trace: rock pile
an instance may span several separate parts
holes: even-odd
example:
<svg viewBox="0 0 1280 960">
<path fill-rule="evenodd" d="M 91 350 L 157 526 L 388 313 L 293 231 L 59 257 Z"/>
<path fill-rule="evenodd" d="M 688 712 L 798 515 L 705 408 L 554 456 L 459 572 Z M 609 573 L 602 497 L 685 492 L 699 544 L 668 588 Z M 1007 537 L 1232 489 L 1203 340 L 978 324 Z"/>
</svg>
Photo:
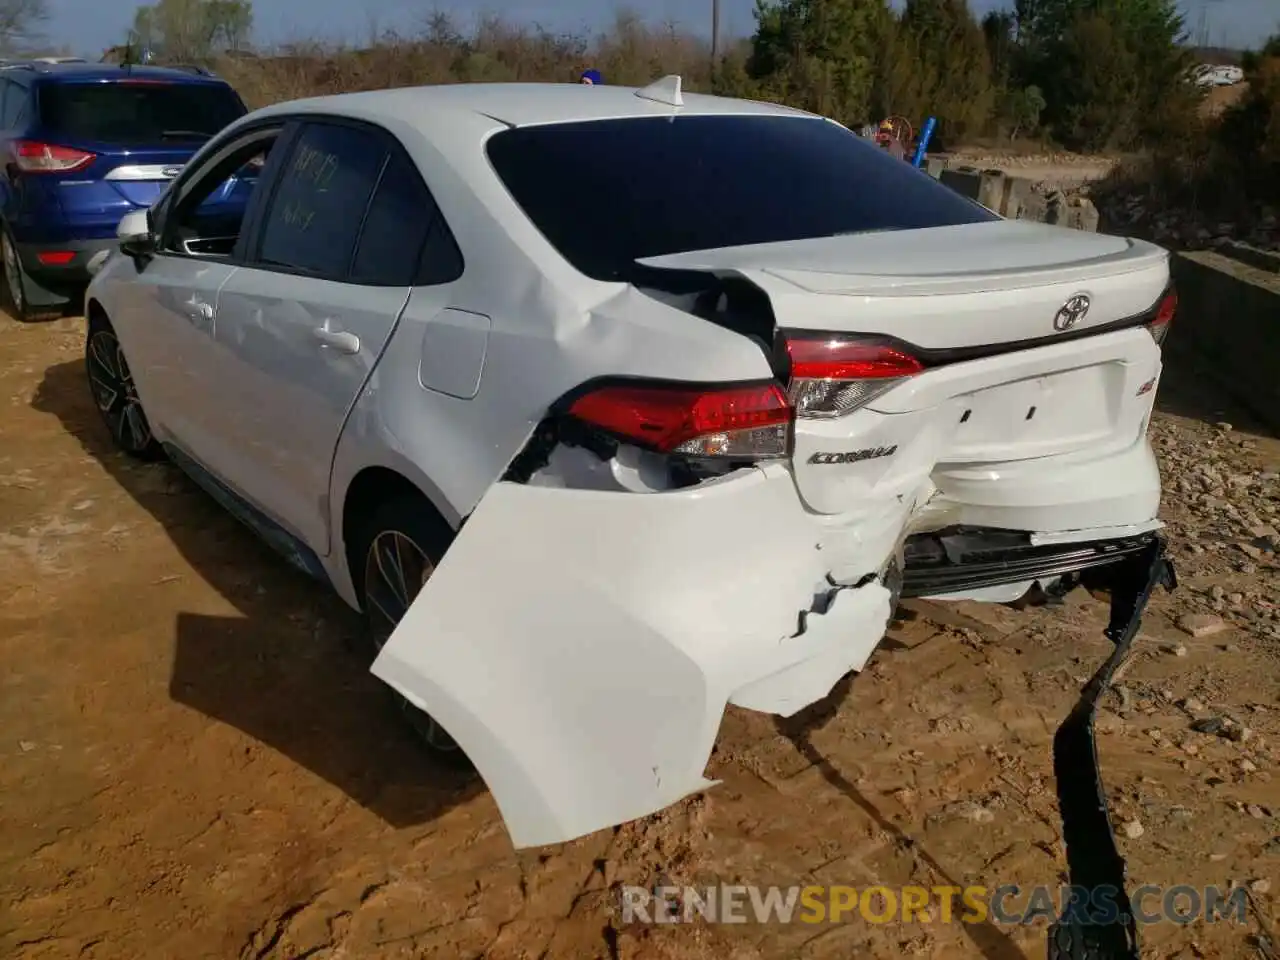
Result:
<svg viewBox="0 0 1280 960">
<path fill-rule="evenodd" d="M 1273 208 L 1261 208 L 1253 222 L 1231 222 L 1209 217 L 1193 209 L 1161 206 L 1149 197 L 1134 193 L 1121 193 L 1100 198 L 1099 203 L 1104 231 L 1146 237 L 1159 244 L 1182 249 L 1210 249 L 1226 247 L 1235 242 L 1243 242 L 1257 249 L 1280 252 L 1280 212 Z"/>
<path fill-rule="evenodd" d="M 1180 574 L 1187 582 L 1208 584 L 1200 589 L 1178 590 L 1173 596 L 1179 609 L 1177 627 L 1189 637 L 1211 641 L 1227 625 L 1261 637 L 1280 639 L 1280 598 L 1275 589 L 1280 571 L 1280 474 L 1251 463 L 1254 441 L 1239 437 L 1226 422 L 1203 432 L 1160 418 L 1152 423 L 1152 436 L 1161 464 L 1165 493 L 1162 515 L 1170 526 L 1171 540 L 1184 552 L 1177 559 Z"/>
</svg>

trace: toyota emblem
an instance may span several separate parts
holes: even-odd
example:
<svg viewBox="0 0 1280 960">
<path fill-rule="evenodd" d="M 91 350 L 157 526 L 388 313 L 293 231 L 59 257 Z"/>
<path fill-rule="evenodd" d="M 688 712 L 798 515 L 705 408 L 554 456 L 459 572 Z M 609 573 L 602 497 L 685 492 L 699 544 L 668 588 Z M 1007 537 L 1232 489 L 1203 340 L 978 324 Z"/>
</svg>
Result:
<svg viewBox="0 0 1280 960">
<path fill-rule="evenodd" d="M 1057 312 L 1053 321 L 1054 329 L 1061 332 L 1071 329 L 1089 313 L 1091 300 L 1086 294 L 1075 294 Z"/>
<path fill-rule="evenodd" d="M 168 179 L 176 178 L 182 171 L 182 166 L 171 166 L 169 167 L 165 167 L 161 172 L 162 176 Z"/>
</svg>

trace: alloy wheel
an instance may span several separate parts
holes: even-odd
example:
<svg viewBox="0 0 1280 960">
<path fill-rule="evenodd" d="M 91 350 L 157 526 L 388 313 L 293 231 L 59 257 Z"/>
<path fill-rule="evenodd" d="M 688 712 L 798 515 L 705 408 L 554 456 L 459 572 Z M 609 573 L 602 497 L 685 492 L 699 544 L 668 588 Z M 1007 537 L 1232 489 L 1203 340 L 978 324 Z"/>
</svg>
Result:
<svg viewBox="0 0 1280 960">
<path fill-rule="evenodd" d="M 108 331 L 98 330 L 90 336 L 87 353 L 87 365 L 92 394 L 117 443 L 131 453 L 143 453 L 152 442 L 152 434 L 138 397 L 131 373 L 116 336 Z"/>
<path fill-rule="evenodd" d="M 370 545 L 366 558 L 364 576 L 364 606 L 369 620 L 376 653 L 381 650 L 434 570 L 433 562 L 408 534 L 395 530 L 386 530 L 379 533 Z M 436 721 L 404 698 L 397 695 L 399 707 L 416 732 L 432 749 L 444 753 L 458 751 L 458 745 Z"/>
</svg>

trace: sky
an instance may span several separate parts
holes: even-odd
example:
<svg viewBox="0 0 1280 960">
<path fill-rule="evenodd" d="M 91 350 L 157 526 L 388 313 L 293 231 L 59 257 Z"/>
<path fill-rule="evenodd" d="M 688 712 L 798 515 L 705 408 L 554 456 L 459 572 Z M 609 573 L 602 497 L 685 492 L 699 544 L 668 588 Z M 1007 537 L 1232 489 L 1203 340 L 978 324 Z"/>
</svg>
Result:
<svg viewBox="0 0 1280 960">
<path fill-rule="evenodd" d="M 256 43 L 267 44 L 313 40 L 362 43 L 374 32 L 385 30 L 414 31 L 433 9 L 451 12 L 460 24 L 471 24 L 481 13 L 494 12 L 514 21 L 537 23 L 556 30 L 593 31 L 607 26 L 619 5 L 604 0 L 253 0 Z M 122 41 L 136 5 L 128 0 L 48 0 L 51 16 L 43 31 L 50 43 L 96 59 L 104 48 Z M 1276 0 L 1182 0 L 1189 28 L 1196 35 L 1205 7 L 1211 43 L 1233 46 L 1257 47 L 1267 36 L 1280 30 L 1280 2 Z M 631 0 L 626 5 L 653 22 L 673 21 L 709 36 L 711 0 Z M 747 35 L 752 31 L 754 0 L 722 0 L 722 27 L 726 35 Z M 969 0 L 978 13 L 1009 3 L 998 0 Z"/>
</svg>

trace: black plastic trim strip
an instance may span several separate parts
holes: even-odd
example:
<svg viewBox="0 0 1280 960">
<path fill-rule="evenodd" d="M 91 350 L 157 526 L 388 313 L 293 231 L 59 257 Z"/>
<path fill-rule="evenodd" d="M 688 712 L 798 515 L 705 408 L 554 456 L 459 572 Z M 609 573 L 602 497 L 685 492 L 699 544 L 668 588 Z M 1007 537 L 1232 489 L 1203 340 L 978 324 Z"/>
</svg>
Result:
<svg viewBox="0 0 1280 960">
<path fill-rule="evenodd" d="M 1047 960 L 1140 960 L 1141 951 L 1133 907 L 1126 890 L 1126 864 L 1117 846 L 1098 759 L 1094 724 L 1098 699 L 1112 684 L 1117 668 L 1126 660 L 1141 626 L 1142 615 L 1156 587 L 1175 590 L 1178 582 L 1172 563 L 1166 558 L 1166 542 L 1157 534 L 1143 551 L 1129 557 L 1125 563 L 1106 568 L 1096 585 L 1111 591 L 1111 609 L 1106 635 L 1116 646 L 1084 687 L 1075 706 L 1055 733 L 1053 744 L 1053 769 L 1067 863 L 1070 895 L 1061 915 L 1048 931 Z"/>
</svg>

